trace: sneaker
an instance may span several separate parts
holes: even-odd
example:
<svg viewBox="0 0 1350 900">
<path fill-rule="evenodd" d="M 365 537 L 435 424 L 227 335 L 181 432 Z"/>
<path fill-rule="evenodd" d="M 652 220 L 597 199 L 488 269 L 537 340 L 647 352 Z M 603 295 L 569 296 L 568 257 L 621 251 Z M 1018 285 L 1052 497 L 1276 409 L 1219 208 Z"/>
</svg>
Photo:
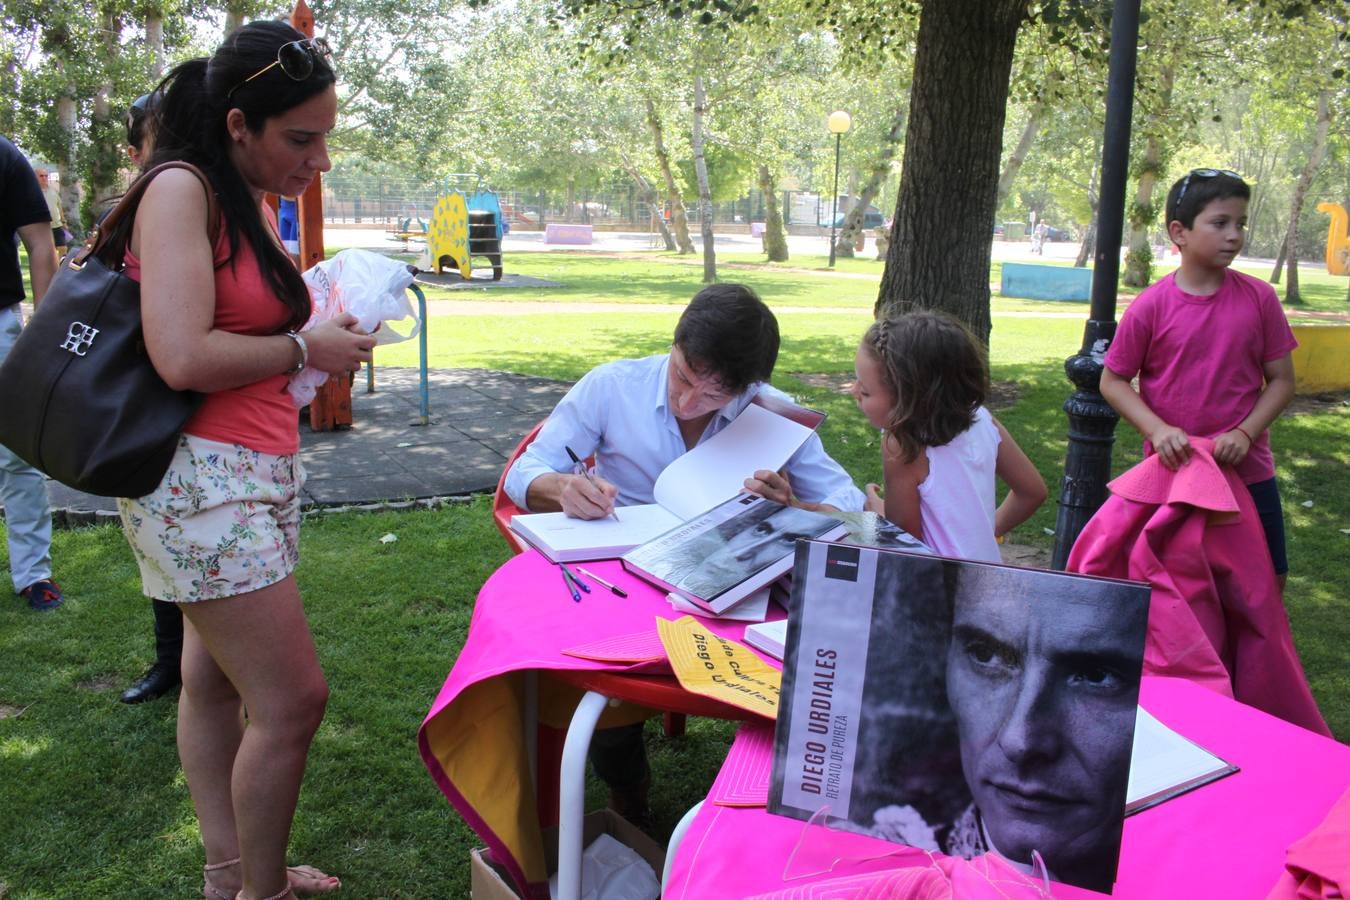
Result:
<svg viewBox="0 0 1350 900">
<path fill-rule="evenodd" d="M 31 585 L 19 592 L 19 596 L 23 597 L 27 602 L 30 609 L 41 612 L 54 610 L 63 604 L 64 599 L 63 594 L 57 583 L 50 579 L 43 579 Z"/>
</svg>

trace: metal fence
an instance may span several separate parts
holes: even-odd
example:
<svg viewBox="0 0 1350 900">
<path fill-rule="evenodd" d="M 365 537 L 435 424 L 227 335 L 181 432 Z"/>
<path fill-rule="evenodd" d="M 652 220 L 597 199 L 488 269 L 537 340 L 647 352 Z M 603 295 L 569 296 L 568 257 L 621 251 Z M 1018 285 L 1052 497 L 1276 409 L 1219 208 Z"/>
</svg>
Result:
<svg viewBox="0 0 1350 900">
<path fill-rule="evenodd" d="M 495 190 L 507 221 L 515 228 L 541 228 L 547 222 L 582 223 L 619 229 L 646 230 L 654 227 L 655 216 L 667 214 L 663 207 L 654 207 L 641 199 L 636 188 L 567 195 L 563 193 L 490 184 L 484 180 L 482 188 Z M 431 211 L 445 184 L 445 179 L 428 182 L 418 180 L 334 173 L 323 181 L 324 215 L 328 223 L 368 224 L 399 228 L 406 219 L 429 221 Z M 780 198 L 780 209 L 788 224 L 810 226 L 828 223 L 828 200 L 810 192 L 784 191 Z M 712 204 L 712 221 L 715 226 L 742 225 L 764 221 L 765 211 L 763 193 L 755 189 L 737 200 Z M 686 202 L 686 213 L 692 226 L 701 224 L 697 198 Z M 473 188 L 460 181 L 460 187 Z"/>
</svg>

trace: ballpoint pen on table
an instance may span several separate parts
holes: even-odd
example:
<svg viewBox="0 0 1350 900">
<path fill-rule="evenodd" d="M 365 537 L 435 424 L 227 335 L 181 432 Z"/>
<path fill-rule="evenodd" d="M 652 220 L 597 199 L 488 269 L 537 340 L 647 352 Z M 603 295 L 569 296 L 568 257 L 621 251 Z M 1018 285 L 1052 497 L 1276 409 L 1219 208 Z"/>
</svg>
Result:
<svg viewBox="0 0 1350 900">
<path fill-rule="evenodd" d="M 581 599 L 580 593 L 569 576 L 565 568 L 559 567 L 560 574 L 569 593 L 574 601 L 579 603 Z"/>
<path fill-rule="evenodd" d="M 599 490 L 599 487 L 581 459 L 570 447 L 565 447 L 566 452 L 573 462 L 575 473 L 583 476 L 593 486 Z M 611 515 L 616 522 L 620 521 L 616 511 L 611 508 Z"/>
<path fill-rule="evenodd" d="M 578 577 L 575 572 L 567 568 L 564 564 L 559 563 L 560 567 L 571 582 L 584 593 L 590 593 L 591 589 L 589 585 Z"/>
<path fill-rule="evenodd" d="M 580 566 L 576 566 L 576 570 L 606 588 L 619 597 L 628 597 L 627 592 L 593 572 Z"/>
</svg>

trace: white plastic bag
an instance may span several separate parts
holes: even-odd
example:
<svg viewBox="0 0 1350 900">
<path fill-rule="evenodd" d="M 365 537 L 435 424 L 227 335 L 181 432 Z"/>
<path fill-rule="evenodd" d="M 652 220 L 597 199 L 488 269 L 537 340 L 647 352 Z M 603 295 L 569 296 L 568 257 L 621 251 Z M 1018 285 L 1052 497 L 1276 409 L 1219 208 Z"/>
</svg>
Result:
<svg viewBox="0 0 1350 900">
<path fill-rule="evenodd" d="M 601 834 L 583 851 L 581 874 L 581 900 L 659 900 L 660 884 L 650 865 L 634 850 L 608 834 Z M 550 896 L 556 899 L 558 891 L 556 872 L 549 881 Z"/>
<path fill-rule="evenodd" d="M 343 312 L 349 312 L 356 316 L 360 328 L 374 336 L 378 345 L 401 342 L 417 335 L 422 325 L 406 291 L 413 281 L 413 274 L 404 263 L 367 250 L 349 249 L 313 266 L 301 274 L 311 293 L 313 313 L 301 330 L 306 330 Z M 291 378 L 289 389 L 294 404 L 298 409 L 312 400 L 316 390 L 327 378 L 327 374 L 308 366 Z M 389 323 L 411 318 L 411 327 L 404 333 L 394 329 Z"/>
</svg>

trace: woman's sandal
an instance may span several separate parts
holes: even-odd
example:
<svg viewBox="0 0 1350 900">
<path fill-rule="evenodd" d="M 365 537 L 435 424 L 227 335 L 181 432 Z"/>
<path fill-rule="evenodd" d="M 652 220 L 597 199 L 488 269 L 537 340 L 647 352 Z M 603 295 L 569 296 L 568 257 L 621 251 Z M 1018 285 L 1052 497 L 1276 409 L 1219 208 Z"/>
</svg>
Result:
<svg viewBox="0 0 1350 900">
<path fill-rule="evenodd" d="M 313 897 L 332 892 L 341 887 L 341 881 L 334 876 L 329 876 L 310 865 L 287 866 L 288 885 L 287 889 L 269 900 L 283 898 L 292 891 L 296 897 Z M 208 875 L 203 884 L 203 897 L 207 900 L 236 900 L 237 893 L 223 890 L 211 884 Z M 229 860 L 203 866 L 204 874 L 238 865 L 241 860 L 237 857 Z M 306 880 L 323 884 L 328 882 L 328 887 L 310 887 L 301 883 Z"/>
<path fill-rule="evenodd" d="M 286 900 L 286 898 L 293 898 L 296 896 L 289 885 L 281 892 L 262 899 L 263 900 Z M 234 900 L 244 900 L 242 891 L 241 890 Z"/>
<path fill-rule="evenodd" d="M 205 900 L 235 900 L 237 892 L 223 890 L 213 885 L 210 880 L 209 873 L 238 865 L 242 858 L 236 857 L 230 860 L 214 863 L 209 863 L 203 866 L 204 882 L 202 893 Z"/>
</svg>

